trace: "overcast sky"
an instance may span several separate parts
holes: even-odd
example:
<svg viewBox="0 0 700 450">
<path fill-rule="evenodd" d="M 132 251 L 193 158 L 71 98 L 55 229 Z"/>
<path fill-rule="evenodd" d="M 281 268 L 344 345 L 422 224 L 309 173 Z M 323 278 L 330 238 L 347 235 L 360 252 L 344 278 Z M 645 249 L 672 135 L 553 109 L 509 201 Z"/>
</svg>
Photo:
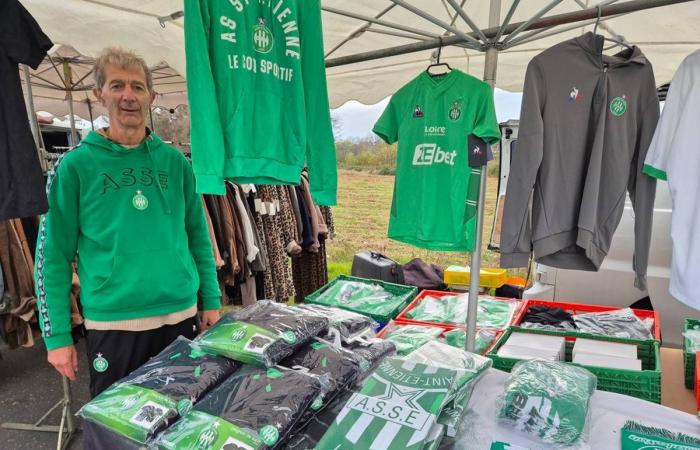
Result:
<svg viewBox="0 0 700 450">
<path fill-rule="evenodd" d="M 333 116 L 339 118 L 341 126 L 340 135 L 340 139 L 345 139 L 362 138 L 371 134 L 372 127 L 387 105 L 389 98 L 388 98 L 374 105 L 365 105 L 356 101 L 349 101 L 342 106 L 332 111 Z M 495 95 L 495 102 L 498 121 L 502 122 L 512 119 L 517 119 L 519 116 L 522 94 L 505 91 L 496 88 Z"/>
</svg>

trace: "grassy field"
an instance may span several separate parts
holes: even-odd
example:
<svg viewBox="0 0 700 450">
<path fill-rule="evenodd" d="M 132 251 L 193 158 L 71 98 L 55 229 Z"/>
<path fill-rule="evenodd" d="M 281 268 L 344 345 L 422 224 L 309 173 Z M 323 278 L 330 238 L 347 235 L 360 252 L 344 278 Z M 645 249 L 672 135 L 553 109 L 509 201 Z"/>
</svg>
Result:
<svg viewBox="0 0 700 450">
<path fill-rule="evenodd" d="M 417 257 L 428 263 L 434 263 L 444 268 L 451 264 L 466 265 L 470 262 L 470 255 L 466 253 L 429 251 L 387 239 L 387 230 L 393 190 L 394 177 L 389 175 L 381 175 L 365 172 L 340 169 L 339 174 L 338 205 L 333 210 L 336 232 L 336 238 L 327 244 L 329 272 L 330 280 L 340 274 L 350 274 L 352 259 L 356 252 L 366 249 L 380 252 L 402 263 Z M 486 267 L 495 267 L 498 263 L 498 255 L 486 249 L 490 235 L 497 194 L 497 177 L 490 176 L 487 183 L 486 209 L 482 264 Z"/>
</svg>

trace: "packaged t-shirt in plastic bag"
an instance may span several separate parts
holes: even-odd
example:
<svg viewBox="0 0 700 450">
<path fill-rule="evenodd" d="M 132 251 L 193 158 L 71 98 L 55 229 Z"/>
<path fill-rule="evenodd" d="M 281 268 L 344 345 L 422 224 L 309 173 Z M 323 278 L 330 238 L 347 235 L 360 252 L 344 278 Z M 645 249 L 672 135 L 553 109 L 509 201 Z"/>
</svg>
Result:
<svg viewBox="0 0 700 450">
<path fill-rule="evenodd" d="M 301 310 L 309 312 L 311 314 L 317 314 L 328 318 L 329 322 L 329 328 L 334 329 L 338 331 L 343 342 L 349 342 L 361 336 L 366 337 L 373 337 L 375 332 L 379 326 L 377 322 L 369 317 L 358 313 L 337 308 L 320 305 L 306 304 L 296 306 Z"/>
<path fill-rule="evenodd" d="M 492 365 L 492 361 L 488 358 L 472 353 L 435 341 L 430 341 L 403 358 L 406 360 L 454 370 L 456 375 L 454 390 L 450 394 L 438 422 L 446 426 L 445 430 L 448 436 L 453 437 L 457 435 L 463 412 L 468 402 L 475 385 L 481 375 Z"/>
<path fill-rule="evenodd" d="M 488 350 L 495 340 L 498 331 L 494 329 L 483 328 L 478 330 L 475 335 L 475 353 L 482 355 Z M 457 348 L 464 349 L 466 344 L 466 332 L 462 329 L 455 329 L 444 333 L 443 335 L 445 342 L 449 345 Z"/>
<path fill-rule="evenodd" d="M 390 322 L 384 334 L 383 338 L 396 344 L 397 349 L 397 353 L 401 356 L 407 355 L 418 348 L 430 341 L 438 339 L 441 334 L 445 331 L 443 328 L 430 326 L 416 325 L 401 325 Z"/>
<path fill-rule="evenodd" d="M 652 323 L 646 323 L 637 317 L 629 307 L 623 309 L 606 312 L 600 312 L 577 314 L 573 316 L 574 321 L 579 331 L 589 333 L 622 338 L 637 339 L 654 339 L 650 330 Z"/>
<path fill-rule="evenodd" d="M 453 390 L 456 377 L 455 371 L 448 369 L 413 362 L 398 358 L 387 358 L 371 376 L 365 381 L 360 391 L 352 395 L 316 447 L 316 450 L 354 449 L 408 450 L 423 450 L 426 445 L 431 443 L 431 434 L 446 400 Z"/>
<path fill-rule="evenodd" d="M 572 445 L 585 436 L 589 413 L 590 399 L 596 387 L 597 377 L 584 368 L 560 362 L 534 359 L 518 362 L 514 367 L 507 382 L 498 416 L 500 420 L 519 430 L 536 437 L 549 444 Z"/>
<path fill-rule="evenodd" d="M 322 384 L 317 377 L 288 369 L 274 367 L 265 369 L 251 366 L 244 366 L 206 396 L 187 414 L 159 437 L 157 443 L 159 449 L 168 450 L 195 449 L 246 449 L 268 449 L 279 448 L 293 427 L 321 392 Z"/>
<path fill-rule="evenodd" d="M 469 298 L 468 294 L 436 297 L 426 296 L 412 309 L 406 313 L 407 318 L 419 321 L 457 325 L 464 325 L 466 322 Z M 477 317 L 477 327 L 504 329 L 509 326 L 518 305 L 517 301 L 509 300 L 501 300 L 486 296 L 479 296 L 479 301 Z"/>
<path fill-rule="evenodd" d="M 347 386 L 352 385 L 357 379 L 361 372 L 359 358 L 350 351 L 336 347 L 329 343 L 315 338 L 311 343 L 304 347 L 294 354 L 281 361 L 281 366 L 297 370 L 302 370 L 318 377 L 323 383 L 322 391 L 318 399 L 314 401 L 302 420 L 304 423 L 316 411 L 320 410 Z"/>
<path fill-rule="evenodd" d="M 332 282 L 318 297 L 307 297 L 306 302 L 341 308 L 366 315 L 383 324 L 395 317 L 406 305 L 410 299 L 409 295 L 412 291 L 402 294 L 394 294 L 386 289 L 381 284 L 368 280 L 362 281 L 339 280 Z"/>
<path fill-rule="evenodd" d="M 385 358 L 395 356 L 397 351 L 397 347 L 393 342 L 380 339 L 372 339 L 368 340 L 357 340 L 350 343 L 344 344 L 344 348 L 351 351 L 358 359 L 361 373 L 358 377 L 358 382 L 363 380 L 374 371 Z"/>
<path fill-rule="evenodd" d="M 225 315 L 212 327 L 196 340 L 206 350 L 241 362 L 271 367 L 307 343 L 314 337 L 326 330 L 328 326 L 328 319 L 317 315 L 306 314 L 297 308 L 268 301 L 260 301 L 253 305 Z"/>
<path fill-rule="evenodd" d="M 179 415 L 184 415 L 208 392 L 239 368 L 240 364 L 225 358 L 207 353 L 199 346 L 183 337 L 179 337 L 158 355 L 150 360 L 144 365 L 97 396 L 83 407 L 78 414 L 84 419 L 107 429 L 113 433 L 139 443 L 146 443 L 159 430 L 171 422 Z"/>
</svg>

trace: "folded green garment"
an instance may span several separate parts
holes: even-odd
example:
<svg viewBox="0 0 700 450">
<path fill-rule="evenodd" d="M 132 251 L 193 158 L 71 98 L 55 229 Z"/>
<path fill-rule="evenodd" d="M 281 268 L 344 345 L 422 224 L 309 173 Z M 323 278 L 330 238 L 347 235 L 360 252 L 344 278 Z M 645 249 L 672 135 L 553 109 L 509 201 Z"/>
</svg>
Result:
<svg viewBox="0 0 700 450">
<path fill-rule="evenodd" d="M 506 384 L 505 396 L 499 414 L 499 419 L 517 429 L 540 438 L 544 443 L 570 445 L 578 441 L 584 432 L 589 410 L 590 399 L 596 387 L 597 378 L 586 369 L 561 362 L 557 362 L 536 359 L 516 363 Z"/>
<path fill-rule="evenodd" d="M 388 325 L 389 328 L 384 335 L 384 339 L 393 342 L 396 346 L 397 354 L 401 356 L 405 356 L 430 341 L 435 340 L 444 332 L 444 328 L 418 325 L 400 325 L 392 323 Z"/>
<path fill-rule="evenodd" d="M 475 353 L 480 354 L 484 354 L 495 340 L 497 330 L 493 329 L 481 329 L 476 331 L 475 340 Z M 444 335 L 445 342 L 449 345 L 457 348 L 464 349 L 466 344 L 466 332 L 460 328 L 446 332 Z"/>
<path fill-rule="evenodd" d="M 460 325 L 465 325 L 468 311 L 468 294 L 436 297 L 426 295 L 415 307 L 406 313 L 407 318 L 419 321 Z M 479 296 L 479 301 L 477 319 L 477 327 L 503 329 L 509 326 L 515 311 L 517 303 L 510 301 L 499 300 L 492 297 Z"/>
<path fill-rule="evenodd" d="M 412 289 L 406 287 L 406 294 L 395 294 L 384 288 L 381 284 L 369 280 L 363 281 L 337 280 L 330 283 L 322 293 L 316 297 L 309 297 L 306 301 L 310 303 L 334 307 L 356 312 L 368 316 L 381 323 L 385 324 L 398 315 L 411 299 Z"/>
</svg>

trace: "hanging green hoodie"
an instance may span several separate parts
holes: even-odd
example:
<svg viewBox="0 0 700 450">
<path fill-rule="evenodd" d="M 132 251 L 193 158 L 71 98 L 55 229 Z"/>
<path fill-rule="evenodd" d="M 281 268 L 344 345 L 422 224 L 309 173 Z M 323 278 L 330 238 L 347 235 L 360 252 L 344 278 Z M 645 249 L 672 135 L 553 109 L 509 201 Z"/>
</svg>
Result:
<svg viewBox="0 0 700 450">
<path fill-rule="evenodd" d="M 336 204 L 337 177 L 336 158 L 329 110 L 324 61 L 320 0 L 185 0 L 185 40 L 189 105 L 191 109 L 191 136 L 193 165 L 199 193 L 224 194 L 224 179 L 242 183 L 269 184 L 299 184 L 301 171 L 304 166 L 308 167 L 312 196 L 319 205 Z"/>
<path fill-rule="evenodd" d="M 199 292 L 205 310 L 220 308 L 220 297 L 210 239 L 200 197 L 196 193 L 194 175 L 188 162 L 179 151 L 167 145 L 152 133 L 136 148 L 128 149 L 110 141 L 96 132 L 91 132 L 76 149 L 63 156 L 47 182 L 49 212 L 42 217 L 36 254 L 35 276 L 40 323 L 45 343 L 48 350 L 72 344 L 70 295 L 72 276 L 71 264 L 77 255 L 84 318 L 96 321 L 117 321 L 169 314 L 190 308 L 196 303 Z"/>
</svg>

